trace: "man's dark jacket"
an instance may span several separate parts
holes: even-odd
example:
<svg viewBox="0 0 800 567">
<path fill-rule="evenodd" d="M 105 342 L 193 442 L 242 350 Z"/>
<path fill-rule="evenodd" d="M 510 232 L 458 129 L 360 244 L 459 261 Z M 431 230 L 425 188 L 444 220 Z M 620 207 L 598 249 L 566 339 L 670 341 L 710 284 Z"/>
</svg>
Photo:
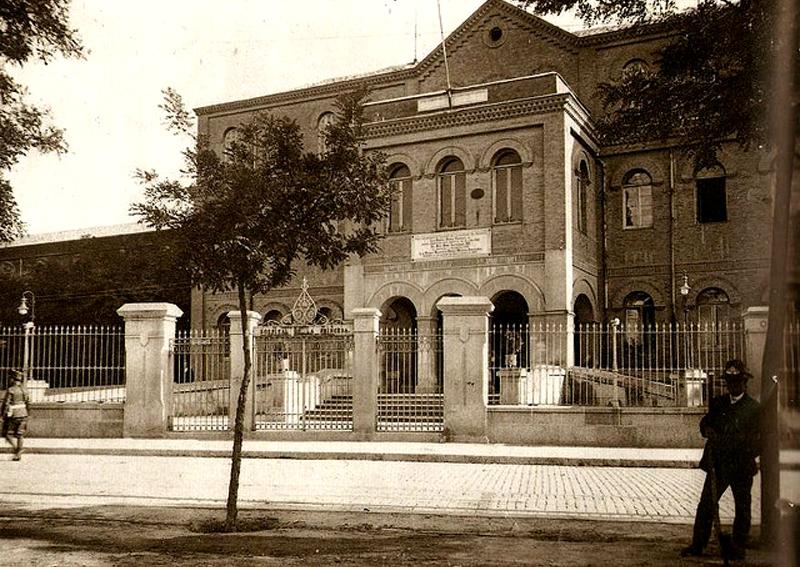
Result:
<svg viewBox="0 0 800 567">
<path fill-rule="evenodd" d="M 733 404 L 728 394 L 712 398 L 708 412 L 700 421 L 700 430 L 704 437 L 709 437 L 709 428 L 715 432 L 706 444 L 700 463 L 700 468 L 706 471 L 710 471 L 712 455 L 716 473 L 720 478 L 728 480 L 755 475 L 757 471 L 755 458 L 760 454 L 759 415 L 759 403 L 754 399 L 745 393 L 739 401 Z"/>
</svg>

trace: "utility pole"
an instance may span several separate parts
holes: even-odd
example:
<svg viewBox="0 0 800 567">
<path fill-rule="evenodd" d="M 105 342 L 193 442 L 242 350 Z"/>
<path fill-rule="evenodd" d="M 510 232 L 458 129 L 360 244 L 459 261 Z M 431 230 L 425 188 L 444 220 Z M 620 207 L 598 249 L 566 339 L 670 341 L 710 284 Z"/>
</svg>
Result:
<svg viewBox="0 0 800 567">
<path fill-rule="evenodd" d="M 761 460 L 761 511 L 762 539 L 773 545 L 777 540 L 779 518 L 776 504 L 780 496 L 778 405 L 777 379 L 781 376 L 784 364 L 787 288 L 787 260 L 790 231 L 789 224 L 796 118 L 794 114 L 793 95 L 795 88 L 796 53 L 798 48 L 796 0 L 780 0 L 776 3 L 775 38 L 777 45 L 775 60 L 773 64 L 773 94 L 771 124 L 771 138 L 776 151 L 775 164 L 775 186 L 773 206 L 768 327 L 761 377 L 762 430 L 763 446 Z"/>
</svg>

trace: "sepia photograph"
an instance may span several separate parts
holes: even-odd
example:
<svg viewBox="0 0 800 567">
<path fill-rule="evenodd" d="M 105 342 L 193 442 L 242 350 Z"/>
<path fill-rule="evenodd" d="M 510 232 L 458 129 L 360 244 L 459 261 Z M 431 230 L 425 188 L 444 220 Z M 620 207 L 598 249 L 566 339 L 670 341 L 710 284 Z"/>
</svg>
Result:
<svg viewBox="0 0 800 567">
<path fill-rule="evenodd" d="M 260 566 L 800 566 L 800 7 L 795 0 L 499 0 L 0 0 L 0 419 L 4 437 L 0 454 L 0 566 Z"/>
</svg>

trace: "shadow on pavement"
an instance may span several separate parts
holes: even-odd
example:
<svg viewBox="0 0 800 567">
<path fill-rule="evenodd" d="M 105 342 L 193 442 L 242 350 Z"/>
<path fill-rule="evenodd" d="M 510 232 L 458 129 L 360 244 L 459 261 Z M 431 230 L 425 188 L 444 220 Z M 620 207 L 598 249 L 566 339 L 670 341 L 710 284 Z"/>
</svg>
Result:
<svg viewBox="0 0 800 567">
<path fill-rule="evenodd" d="M 677 554 L 690 538 L 690 526 L 680 525 L 531 518 L 464 517 L 430 515 L 288 511 L 278 510 L 241 510 L 240 520 L 271 528 L 259 531 L 227 534 L 202 532 L 207 523 L 223 519 L 224 511 L 199 508 L 124 507 L 104 506 L 33 511 L 20 508 L 5 508 L 0 520 L 0 548 L 14 552 L 3 554 L 2 565 L 133 565 L 208 566 L 241 564 L 246 556 L 248 565 L 692 565 L 721 565 L 713 547 L 705 557 L 684 559 Z M 769 554 L 761 550 L 749 550 L 746 565 L 772 565 Z"/>
</svg>

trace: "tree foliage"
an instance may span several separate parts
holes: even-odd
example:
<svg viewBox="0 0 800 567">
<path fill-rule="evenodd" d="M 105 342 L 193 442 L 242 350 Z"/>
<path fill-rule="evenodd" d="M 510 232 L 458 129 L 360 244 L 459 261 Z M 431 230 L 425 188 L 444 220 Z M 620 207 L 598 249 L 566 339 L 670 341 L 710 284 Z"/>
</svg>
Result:
<svg viewBox="0 0 800 567">
<path fill-rule="evenodd" d="M 773 0 L 742 0 L 738 1 L 700 0 L 690 9 L 678 12 L 674 0 L 620 0 L 613 2 L 600 2 L 589 0 L 518 0 L 519 5 L 542 14 L 558 13 L 573 9 L 587 24 L 606 23 L 638 27 L 640 33 L 656 31 L 669 33 L 667 44 L 656 55 L 655 66 L 624 74 L 620 81 L 601 83 L 599 91 L 606 113 L 597 121 L 602 141 L 607 144 L 631 143 L 660 139 L 674 142 L 693 156 L 697 168 L 714 164 L 722 141 L 734 139 L 745 149 L 752 147 L 769 148 L 771 141 L 769 115 L 771 80 L 770 73 L 778 39 L 774 35 L 776 11 Z M 797 112 L 787 112 L 786 117 L 797 117 Z M 799 103 L 795 90 L 794 107 Z"/>
<path fill-rule="evenodd" d="M 360 142 L 363 121 L 360 102 L 363 92 L 353 92 L 340 97 L 337 106 L 338 121 L 325 132 L 327 151 L 321 155 L 305 151 L 299 126 L 293 120 L 268 114 L 258 114 L 237 129 L 238 135 L 220 155 L 204 140 L 199 140 L 197 147 L 185 150 L 186 172 L 191 180 L 189 184 L 176 180 L 162 180 L 153 172 L 140 171 L 138 175 L 145 185 L 145 200 L 132 206 L 132 212 L 157 229 L 173 229 L 193 282 L 215 292 L 235 290 L 239 285 L 251 292 L 264 292 L 287 283 L 294 273 L 294 264 L 299 258 L 324 269 L 336 266 L 351 254 L 361 255 L 376 251 L 381 235 L 376 224 L 384 215 L 389 203 L 389 191 L 382 154 L 363 154 Z M 185 133 L 188 115 L 172 112 L 170 119 L 172 129 Z M 177 93 L 168 91 L 163 108 L 172 111 L 183 108 Z"/>
<path fill-rule="evenodd" d="M 242 123 L 225 151 L 218 154 L 205 138 L 185 150 L 187 181 L 161 179 L 154 172 L 140 171 L 139 176 L 145 185 L 145 201 L 132 205 L 132 212 L 157 229 L 170 229 L 178 246 L 175 253 L 190 272 L 193 283 L 215 292 L 236 290 L 242 321 L 244 368 L 236 412 L 226 525 L 230 531 L 236 527 L 238 486 L 247 388 L 250 380 L 251 359 L 247 321 L 247 293 L 264 292 L 287 283 L 294 274 L 297 261 L 330 269 L 352 254 L 361 255 L 377 251 L 382 234 L 378 227 L 389 207 L 391 195 L 383 154 L 362 151 L 362 101 L 367 93 L 361 90 L 342 95 L 337 102 L 337 119 L 324 133 L 326 150 L 320 154 L 305 151 L 299 124 L 287 118 L 261 113 Z M 183 135 L 193 130 L 181 99 L 175 92 L 167 89 L 163 108 L 168 114 L 168 124 L 172 130 Z"/>
<path fill-rule="evenodd" d="M 24 229 L 11 185 L 4 176 L 23 156 L 33 149 L 44 152 L 63 152 L 66 148 L 62 130 L 50 124 L 48 110 L 26 102 L 27 90 L 13 78 L 13 68 L 20 68 L 32 59 L 37 59 L 46 63 L 57 55 L 72 57 L 82 57 L 82 48 L 75 31 L 69 27 L 69 0 L 4 0 L 0 5 L 0 241 L 10 241 L 23 233 Z"/>
</svg>

